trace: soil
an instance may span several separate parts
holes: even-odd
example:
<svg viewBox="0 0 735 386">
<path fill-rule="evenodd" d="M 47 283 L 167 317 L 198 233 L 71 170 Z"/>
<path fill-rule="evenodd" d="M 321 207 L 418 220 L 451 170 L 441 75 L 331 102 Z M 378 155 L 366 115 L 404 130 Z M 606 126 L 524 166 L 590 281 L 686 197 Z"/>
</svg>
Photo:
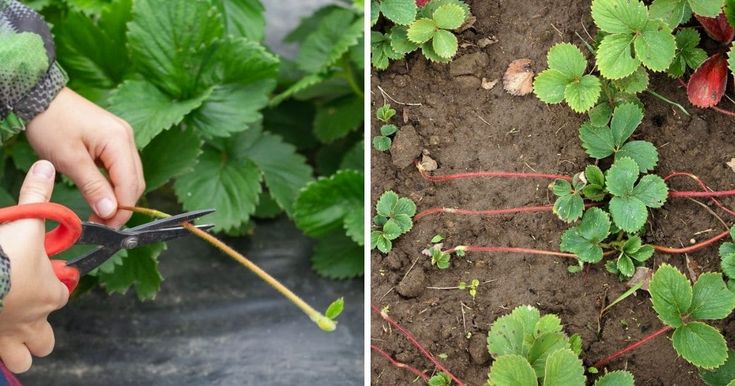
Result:
<svg viewBox="0 0 735 386">
<path fill-rule="evenodd" d="M 641 293 L 618 304 L 598 323 L 601 306 L 613 300 L 627 288 L 599 264 L 580 274 L 567 273 L 568 259 L 543 256 L 471 253 L 463 258 L 453 257 L 451 269 L 439 270 L 431 266 L 430 259 L 420 254 L 435 233 L 445 236 L 445 247 L 456 245 L 516 246 L 557 250 L 561 233 L 568 227 L 548 212 L 496 217 L 458 216 L 448 214 L 429 216 L 416 222 L 412 231 L 395 241 L 390 254 L 372 253 L 371 302 L 381 308 L 389 305 L 391 316 L 414 333 L 433 354 L 446 353 L 445 365 L 469 385 L 483 385 L 491 362 L 485 350 L 486 334 L 492 322 L 518 305 L 529 304 L 560 316 L 569 334 L 579 333 L 584 341 L 582 358 L 588 365 L 662 326 L 651 307 L 649 295 Z M 516 98 L 503 91 L 502 81 L 489 90 L 481 89 L 482 77 L 489 81 L 501 78 L 511 60 L 530 58 L 537 73 L 546 67 L 545 53 L 555 43 L 565 41 L 584 46 L 575 33 L 585 36 L 595 28 L 589 15 L 589 2 L 549 0 L 530 2 L 506 1 L 468 1 L 477 20 L 472 28 L 460 34 L 460 53 L 451 65 L 432 64 L 417 53 L 392 64 L 387 71 L 372 74 L 372 112 L 385 101 L 379 86 L 396 101 L 387 100 L 399 111 L 396 120 L 415 129 L 419 142 L 410 155 L 417 158 L 426 149 L 439 165 L 435 175 L 478 170 L 534 171 L 572 175 L 589 162 L 578 140 L 578 126 L 585 118 L 563 105 L 546 106 L 532 94 Z M 635 136 L 655 143 L 661 158 L 656 173 L 663 176 L 673 171 L 687 171 L 698 175 L 714 189 L 732 189 L 735 173 L 726 164 L 735 154 L 735 138 L 731 137 L 732 118 L 689 106 L 684 90 L 664 75 L 654 75 L 650 88 L 685 106 L 692 117 L 649 95 L 641 95 L 647 113 Z M 383 191 L 393 190 L 416 201 L 419 210 L 437 206 L 483 209 L 552 204 L 547 180 L 478 179 L 436 183 L 424 181 L 412 165 L 399 169 L 392 159 L 396 154 L 372 150 L 372 204 Z M 645 242 L 678 247 L 713 236 L 725 229 L 715 217 L 688 199 L 674 199 L 651 214 Z M 668 338 L 661 337 L 614 362 L 609 368 L 632 370 L 638 385 L 702 385 L 695 368 L 677 356 Z M 372 314 L 371 340 L 401 362 L 432 372 L 432 366 L 402 337 Z M 405 386 L 416 378 L 406 370 L 395 368 L 380 356 L 372 355 L 372 384 Z M 688 255 L 707 271 L 718 270 L 717 245 Z M 474 301 L 466 291 L 426 289 L 430 286 L 445 287 L 476 278 L 483 282 Z M 684 256 L 655 254 L 651 266 L 667 262 L 685 270 Z M 735 342 L 735 318 L 729 318 L 719 324 L 731 347 Z M 671 187 L 678 190 L 696 190 L 688 180 L 673 180 Z M 482 48 L 476 43 L 485 38 L 498 41 Z M 372 136 L 377 135 L 379 126 L 373 115 Z"/>
</svg>

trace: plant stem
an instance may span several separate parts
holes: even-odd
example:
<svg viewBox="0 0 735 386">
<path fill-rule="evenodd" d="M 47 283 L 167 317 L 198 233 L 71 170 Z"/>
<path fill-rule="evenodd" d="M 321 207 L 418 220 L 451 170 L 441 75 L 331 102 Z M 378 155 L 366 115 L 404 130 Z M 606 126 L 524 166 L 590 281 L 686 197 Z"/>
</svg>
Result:
<svg viewBox="0 0 735 386">
<path fill-rule="evenodd" d="M 673 191 L 669 192 L 669 197 L 714 197 L 735 196 L 735 190 L 727 190 L 725 191 Z"/>
<path fill-rule="evenodd" d="M 478 215 L 491 216 L 517 213 L 536 212 L 549 212 L 553 211 L 553 205 L 547 205 L 545 206 L 539 206 L 519 207 L 502 209 L 480 210 L 474 210 L 458 208 L 441 208 L 439 207 L 429 208 L 420 212 L 414 217 L 414 221 L 418 220 L 429 215 L 440 213 L 445 213 L 463 215 Z M 597 203 L 587 203 L 584 208 L 587 208 L 600 205 Z"/>
<path fill-rule="evenodd" d="M 466 252 L 494 252 L 517 253 L 529 254 L 546 255 L 563 257 L 576 259 L 576 255 L 569 253 L 558 252 L 546 250 L 527 248 L 506 247 L 484 246 L 468 246 L 458 246 L 442 251 L 445 253 L 453 253 L 460 248 Z"/>
<path fill-rule="evenodd" d="M 398 323 L 385 313 L 378 309 L 375 305 L 371 304 L 372 311 L 378 314 L 387 322 L 405 336 L 413 346 L 417 348 L 421 352 L 424 357 L 436 366 L 436 368 L 448 375 L 458 386 L 465 386 L 465 383 L 460 380 L 452 373 L 443 366 L 418 340 L 412 333 Z"/>
<path fill-rule="evenodd" d="M 378 353 L 390 362 L 394 367 L 405 369 L 409 371 L 418 377 L 422 378 L 427 383 L 430 377 L 419 370 L 411 366 L 404 363 L 398 361 L 393 358 L 386 352 L 378 347 L 374 344 L 371 344 L 370 346 L 372 350 Z"/>
<path fill-rule="evenodd" d="M 350 63 L 349 60 L 345 58 L 342 63 L 342 70 L 343 68 L 342 75 L 346 80 L 351 89 L 355 94 L 361 98 L 364 98 L 364 93 L 360 87 L 355 80 L 354 76 L 354 72 Z"/>
<path fill-rule="evenodd" d="M 673 254 L 681 254 L 690 253 L 715 243 L 720 240 L 730 235 L 729 230 L 721 233 L 711 238 L 696 244 L 687 247 L 677 248 L 667 247 L 663 246 L 653 245 L 654 249 L 662 253 Z"/>
<path fill-rule="evenodd" d="M 202 230 L 187 222 L 185 222 L 180 225 L 200 238 L 206 241 L 237 261 L 250 270 L 292 302 L 299 308 L 315 323 L 324 331 L 334 331 L 336 328 L 336 322 L 326 317 L 316 310 L 273 277 L 247 258 L 214 236 Z M 120 209 L 127 210 L 157 218 L 164 218 L 171 216 L 163 212 L 147 208 L 119 206 Z"/>
<path fill-rule="evenodd" d="M 699 177 L 693 174 L 684 172 L 673 172 L 664 178 L 664 182 L 670 180 L 671 178 L 684 176 L 692 179 L 701 187 L 703 191 L 712 191 L 712 189 L 707 186 Z M 735 217 L 735 212 L 726 207 L 713 197 L 710 197 L 710 200 L 721 209 L 731 215 Z"/>
<path fill-rule="evenodd" d="M 682 111 L 685 115 L 690 116 L 690 115 L 686 109 L 680 104 L 670 100 L 663 96 L 651 90 L 646 90 L 646 92 L 659 99 L 676 107 Z"/>
<path fill-rule="evenodd" d="M 482 177 L 513 178 L 529 178 L 552 179 L 552 180 L 561 179 L 571 181 L 572 177 L 563 175 L 542 173 L 509 172 L 501 171 L 484 171 L 459 173 L 436 176 L 428 174 L 418 163 L 416 163 L 420 173 L 426 180 L 437 182 L 459 179 Z"/>
<path fill-rule="evenodd" d="M 731 116 L 735 116 L 735 112 L 732 112 L 715 106 L 710 107 L 715 111 L 716 111 L 725 115 Z"/>
<path fill-rule="evenodd" d="M 593 367 L 600 369 L 623 355 L 628 352 L 633 350 L 649 342 L 658 336 L 663 334 L 673 329 L 671 326 L 665 326 L 631 344 L 622 349 L 615 352 L 609 356 L 602 359 L 596 362 Z"/>
</svg>

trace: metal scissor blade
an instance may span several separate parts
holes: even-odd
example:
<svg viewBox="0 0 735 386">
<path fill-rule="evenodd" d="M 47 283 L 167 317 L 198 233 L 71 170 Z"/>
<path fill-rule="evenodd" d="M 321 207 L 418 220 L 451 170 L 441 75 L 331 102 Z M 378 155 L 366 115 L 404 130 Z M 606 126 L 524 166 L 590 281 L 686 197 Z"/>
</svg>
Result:
<svg viewBox="0 0 735 386">
<path fill-rule="evenodd" d="M 68 261 L 65 265 L 75 267 L 79 270 L 81 277 L 103 264 L 116 253 L 120 250 L 126 248 L 112 248 L 100 246 L 86 254 Z M 129 235 L 128 237 L 136 237 L 136 246 L 130 245 L 131 249 L 143 245 L 170 240 L 182 237 L 191 233 L 183 227 L 173 227 L 175 228 L 156 229 L 148 231 L 143 231 Z M 205 231 L 214 227 L 213 223 L 212 224 L 196 225 L 196 227 Z"/>
<path fill-rule="evenodd" d="M 150 230 L 166 228 L 170 228 L 173 226 L 177 226 L 181 223 L 185 222 L 189 222 L 209 214 L 215 212 L 215 209 L 205 209 L 201 210 L 187 212 L 161 219 L 146 223 L 129 229 L 126 231 L 135 231 Z"/>
<path fill-rule="evenodd" d="M 103 247 L 98 247 L 92 251 L 71 260 L 67 261 L 66 265 L 74 267 L 78 269 L 81 277 L 100 266 L 116 253 L 118 251 Z"/>
</svg>

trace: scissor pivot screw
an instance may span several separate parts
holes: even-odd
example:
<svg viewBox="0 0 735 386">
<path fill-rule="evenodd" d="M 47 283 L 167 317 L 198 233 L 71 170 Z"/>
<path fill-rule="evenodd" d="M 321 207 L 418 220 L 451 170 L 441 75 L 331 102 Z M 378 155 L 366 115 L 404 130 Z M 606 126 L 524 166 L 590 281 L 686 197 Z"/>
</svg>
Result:
<svg viewBox="0 0 735 386">
<path fill-rule="evenodd" d="M 122 246 L 125 249 L 133 249 L 137 247 L 139 241 L 137 237 L 133 236 L 123 239 Z"/>
</svg>

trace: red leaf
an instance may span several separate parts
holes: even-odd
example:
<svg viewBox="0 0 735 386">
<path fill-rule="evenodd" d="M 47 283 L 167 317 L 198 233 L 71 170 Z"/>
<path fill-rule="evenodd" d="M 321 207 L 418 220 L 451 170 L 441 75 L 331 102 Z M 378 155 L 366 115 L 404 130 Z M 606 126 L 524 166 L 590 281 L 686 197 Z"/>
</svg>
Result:
<svg viewBox="0 0 735 386">
<path fill-rule="evenodd" d="M 735 36 L 735 30 L 730 26 L 724 13 L 721 13 L 718 17 L 712 18 L 695 15 L 696 18 L 704 28 L 707 34 L 713 39 L 726 44 L 731 42 Z"/>
<path fill-rule="evenodd" d="M 687 92 L 689 100 L 693 105 L 702 108 L 708 108 L 717 105 L 724 94 L 726 89 L 728 74 L 727 62 L 725 58 L 722 54 L 718 53 L 709 58 L 697 68 L 689 80 L 687 87 Z"/>
<path fill-rule="evenodd" d="M 422 7 L 426 5 L 430 0 L 416 0 L 416 2 L 417 6 Z"/>
</svg>

